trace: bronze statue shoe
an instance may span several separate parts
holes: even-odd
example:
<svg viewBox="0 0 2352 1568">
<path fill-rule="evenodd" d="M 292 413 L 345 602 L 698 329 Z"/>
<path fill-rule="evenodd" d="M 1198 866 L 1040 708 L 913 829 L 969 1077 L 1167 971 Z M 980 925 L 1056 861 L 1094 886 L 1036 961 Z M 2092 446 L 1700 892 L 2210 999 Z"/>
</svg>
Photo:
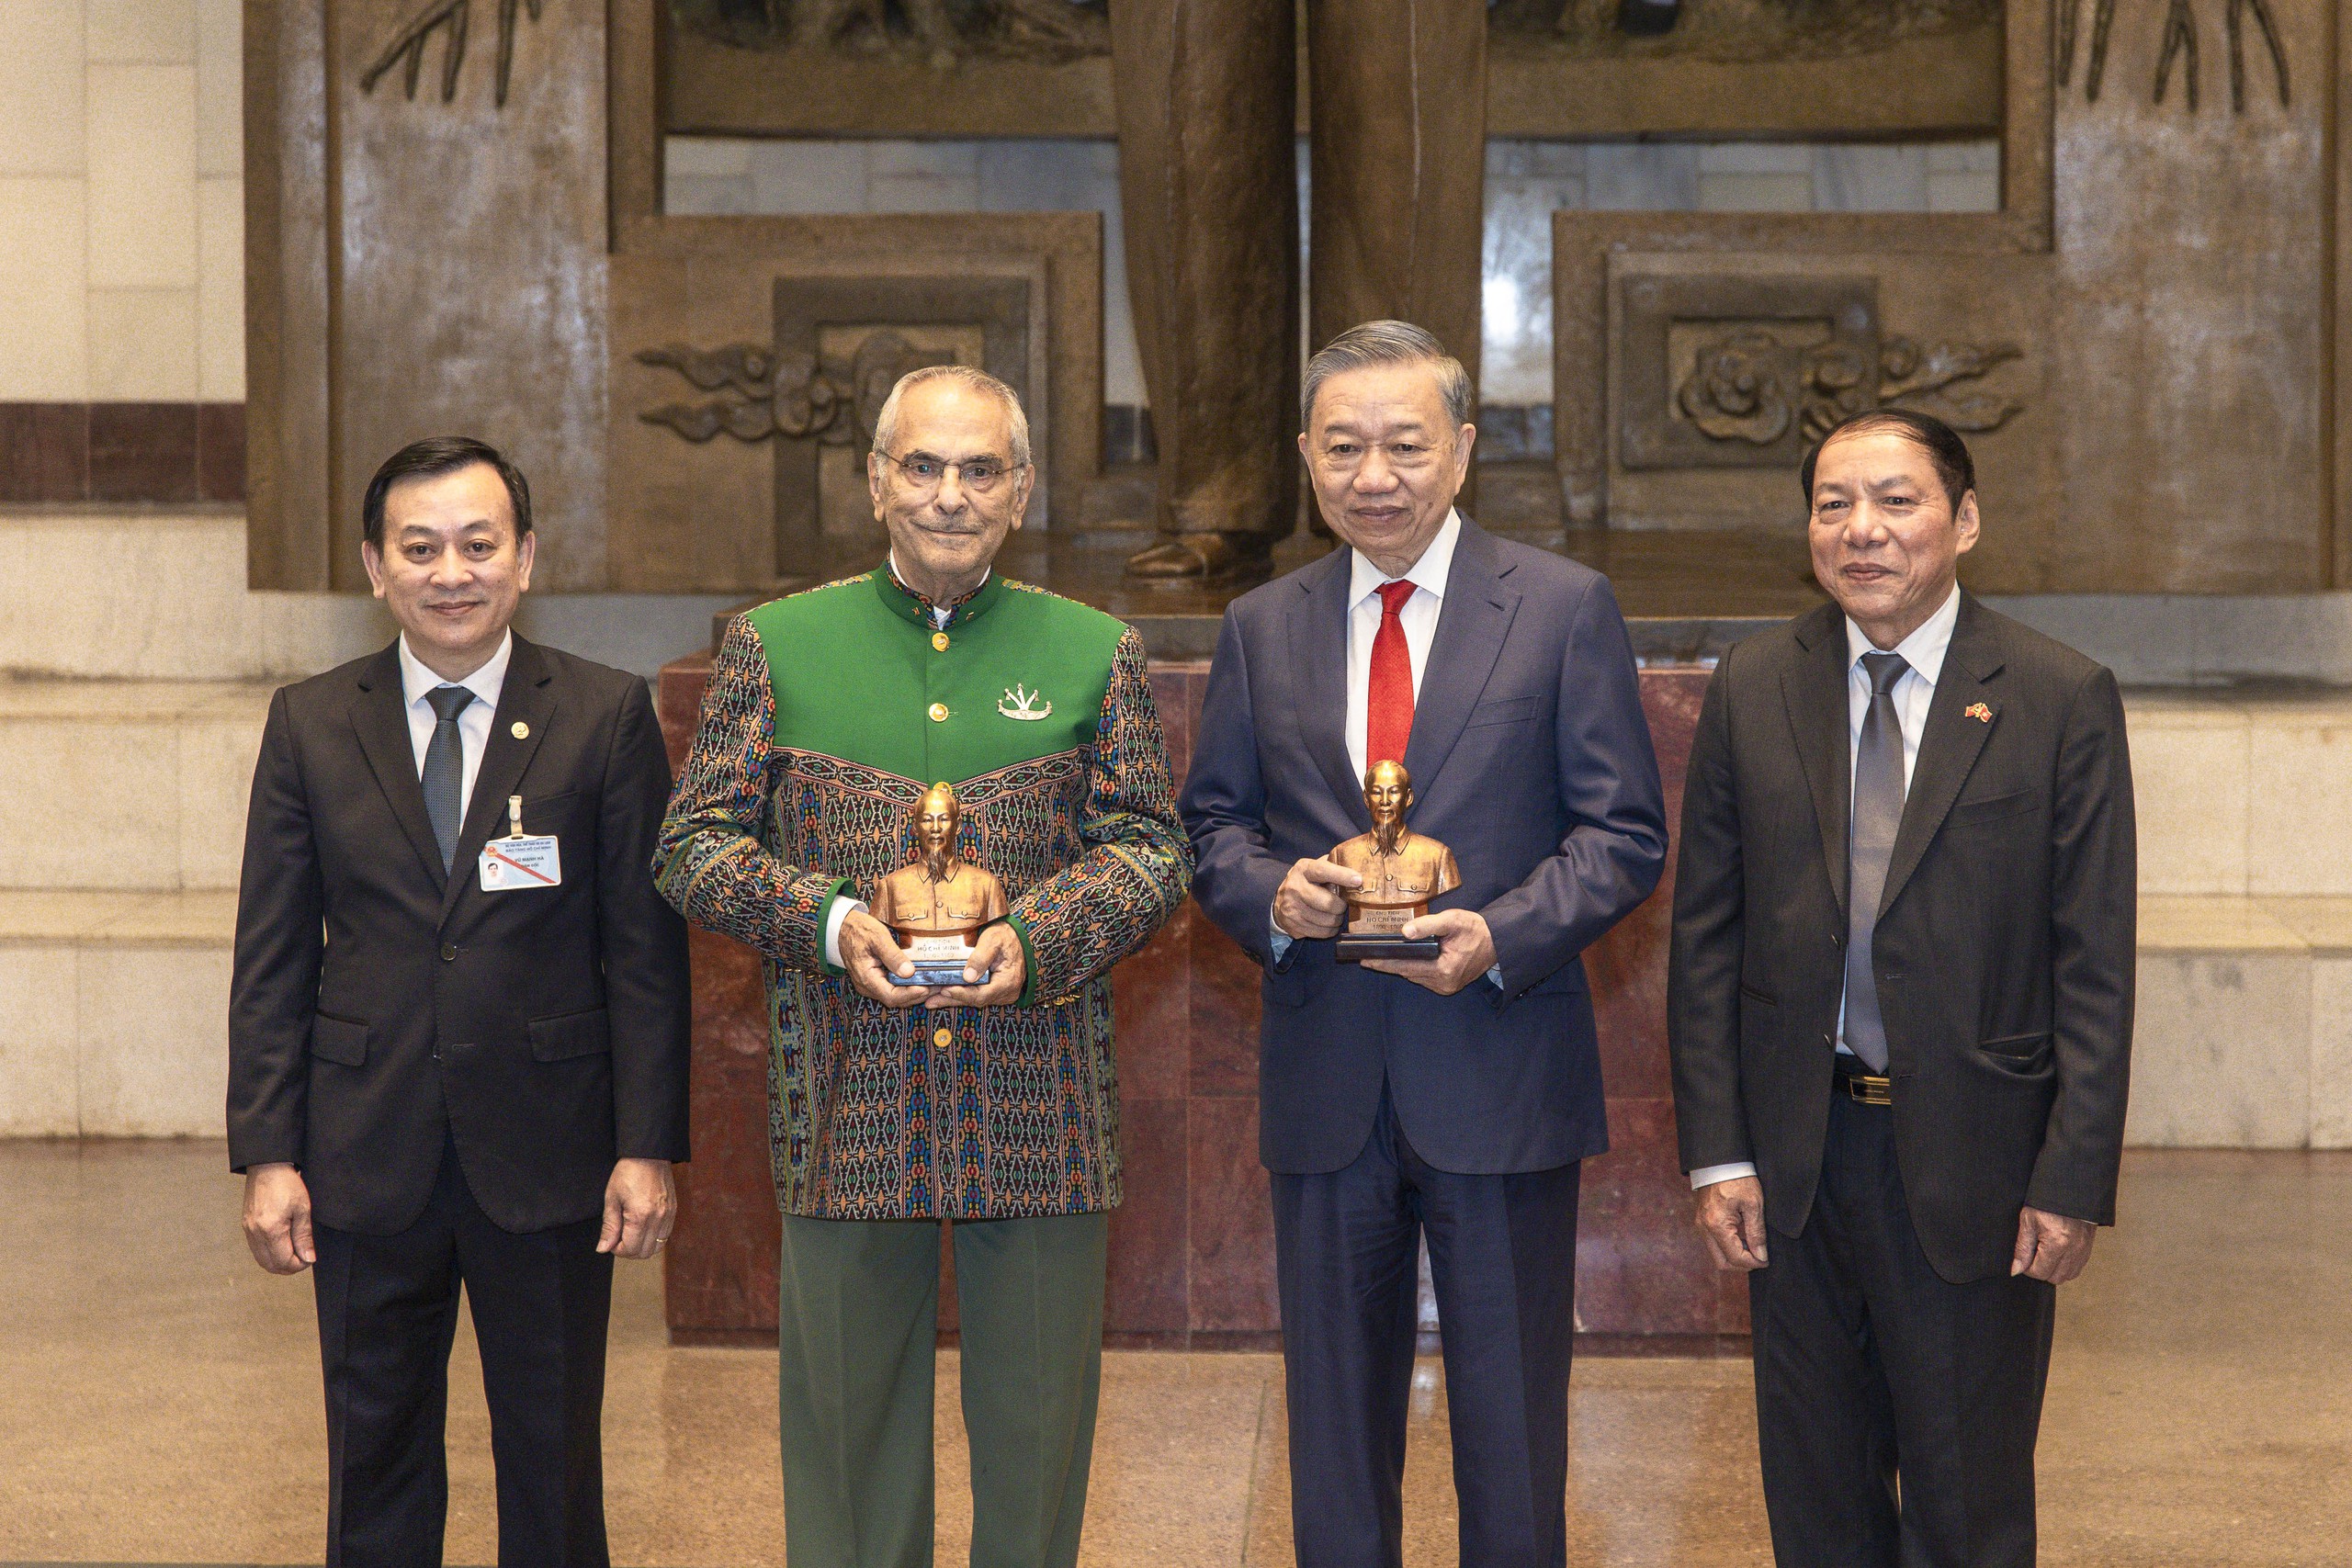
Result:
<svg viewBox="0 0 2352 1568">
<path fill-rule="evenodd" d="M 1261 535 L 1211 532 L 1182 534 L 1130 556 L 1125 571 L 1130 578 L 1148 581 L 1223 583 L 1262 581 L 1272 573 L 1272 543 Z"/>
</svg>

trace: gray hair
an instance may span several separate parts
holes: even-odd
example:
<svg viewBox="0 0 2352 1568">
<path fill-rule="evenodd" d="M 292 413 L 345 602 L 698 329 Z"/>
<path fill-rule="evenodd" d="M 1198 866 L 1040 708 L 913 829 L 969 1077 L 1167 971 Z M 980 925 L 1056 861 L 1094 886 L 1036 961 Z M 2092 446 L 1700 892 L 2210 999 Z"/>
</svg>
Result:
<svg viewBox="0 0 2352 1568">
<path fill-rule="evenodd" d="M 1435 336 L 1420 327 L 1397 320 L 1378 320 L 1359 324 L 1341 333 L 1308 361 L 1304 373 L 1301 400 L 1301 429 L 1311 429 L 1316 399 L 1323 383 L 1332 376 L 1377 365 L 1426 363 L 1436 376 L 1449 419 L 1456 428 L 1475 421 L 1474 391 L 1463 364 L 1448 353 Z"/>
<path fill-rule="evenodd" d="M 902 376 L 892 389 L 876 418 L 872 451 L 893 457 L 901 397 L 911 387 L 936 380 L 950 380 L 970 391 L 992 398 L 1006 411 L 1011 434 L 1011 460 L 1014 467 L 1025 467 L 1032 461 L 1028 422 L 1017 393 L 1008 383 L 978 367 L 958 364 L 920 367 Z"/>
</svg>

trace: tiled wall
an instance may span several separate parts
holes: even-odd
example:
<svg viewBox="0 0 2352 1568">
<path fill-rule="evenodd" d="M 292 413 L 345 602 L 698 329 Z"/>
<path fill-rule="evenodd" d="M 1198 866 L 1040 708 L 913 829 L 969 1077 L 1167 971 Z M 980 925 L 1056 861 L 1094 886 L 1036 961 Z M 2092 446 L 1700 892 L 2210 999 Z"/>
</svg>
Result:
<svg viewBox="0 0 2352 1568">
<path fill-rule="evenodd" d="M 244 397 L 241 10 L 239 0 L 0 0 L 0 403 L 240 403 Z"/>
<path fill-rule="evenodd" d="M 1889 145 L 1566 143 L 1495 141 L 1488 145 L 1482 398 L 1489 406 L 1548 405 L 1551 396 L 1550 212 L 1558 208 L 1689 210 L 1992 210 L 1998 207 L 1998 148 L 1993 141 Z M 676 139 L 668 143 L 666 200 L 671 212 L 700 214 L 1024 210 L 1091 208 L 1105 213 L 1105 399 L 1114 408 L 1146 401 L 1126 302 L 1115 145 L 1107 141 L 824 141 Z"/>
</svg>

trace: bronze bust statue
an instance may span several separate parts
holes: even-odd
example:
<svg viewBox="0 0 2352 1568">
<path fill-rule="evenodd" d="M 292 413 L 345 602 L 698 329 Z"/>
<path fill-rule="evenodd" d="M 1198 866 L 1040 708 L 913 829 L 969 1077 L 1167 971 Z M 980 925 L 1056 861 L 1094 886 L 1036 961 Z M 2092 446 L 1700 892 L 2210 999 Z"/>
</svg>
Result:
<svg viewBox="0 0 2352 1568">
<path fill-rule="evenodd" d="M 1364 799 L 1374 825 L 1373 830 L 1340 844 L 1329 854 L 1331 862 L 1363 875 L 1363 886 L 1349 893 L 1350 920 L 1340 939 L 1341 956 L 1355 956 L 1349 937 L 1379 938 L 1393 943 L 1406 922 L 1429 912 L 1430 900 L 1462 885 L 1459 868 L 1451 849 L 1442 842 L 1409 829 L 1405 821 L 1413 803 L 1409 774 L 1401 763 L 1385 759 L 1373 763 L 1364 776 Z M 1431 953 L 1438 945 L 1434 939 L 1424 939 Z M 1391 955 L 1365 953 L 1363 956 Z"/>
<path fill-rule="evenodd" d="M 963 963 L 972 952 L 972 939 L 985 925 L 1006 915 L 1010 908 L 1001 882 L 991 872 L 958 857 L 954 851 L 961 807 L 952 786 L 943 781 L 925 792 L 917 803 L 913 825 L 919 858 L 880 880 L 870 910 L 916 962 L 917 973 L 908 985 L 961 985 Z"/>
</svg>

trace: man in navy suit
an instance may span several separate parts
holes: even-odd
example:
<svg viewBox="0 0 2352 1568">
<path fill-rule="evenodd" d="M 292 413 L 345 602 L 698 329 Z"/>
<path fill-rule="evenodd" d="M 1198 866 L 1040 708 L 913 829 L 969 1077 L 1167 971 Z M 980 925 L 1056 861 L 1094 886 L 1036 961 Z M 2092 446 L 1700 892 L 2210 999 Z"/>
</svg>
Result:
<svg viewBox="0 0 2352 1568">
<path fill-rule="evenodd" d="M 1347 331 L 1311 361 L 1304 377 L 1301 446 L 1324 517 L 1349 547 L 1238 599 L 1226 614 L 1181 808 L 1199 860 L 1193 891 L 1214 920 L 1263 965 L 1261 1154 L 1272 1176 L 1286 1369 L 1296 1548 L 1302 1568 L 1399 1563 L 1406 1416 L 1417 1334 L 1417 1257 L 1425 1232 L 1442 1328 L 1464 1562 L 1550 1568 L 1564 1562 L 1566 1416 L 1579 1162 L 1608 1146 L 1593 1009 L 1579 954 L 1654 889 L 1668 847 L 1661 790 L 1624 625 L 1607 581 L 1573 561 L 1489 536 L 1453 509 L 1476 440 L 1467 376 L 1426 331 L 1379 321 Z M 1409 828 L 1452 847 L 1463 881 L 1403 933 L 1441 941 L 1435 959 L 1341 964 L 1333 945 L 1358 876 L 1327 858 L 1334 846 L 1370 829 L 1363 779 L 1381 761 L 1402 761 L 1414 783 Z"/>
</svg>

